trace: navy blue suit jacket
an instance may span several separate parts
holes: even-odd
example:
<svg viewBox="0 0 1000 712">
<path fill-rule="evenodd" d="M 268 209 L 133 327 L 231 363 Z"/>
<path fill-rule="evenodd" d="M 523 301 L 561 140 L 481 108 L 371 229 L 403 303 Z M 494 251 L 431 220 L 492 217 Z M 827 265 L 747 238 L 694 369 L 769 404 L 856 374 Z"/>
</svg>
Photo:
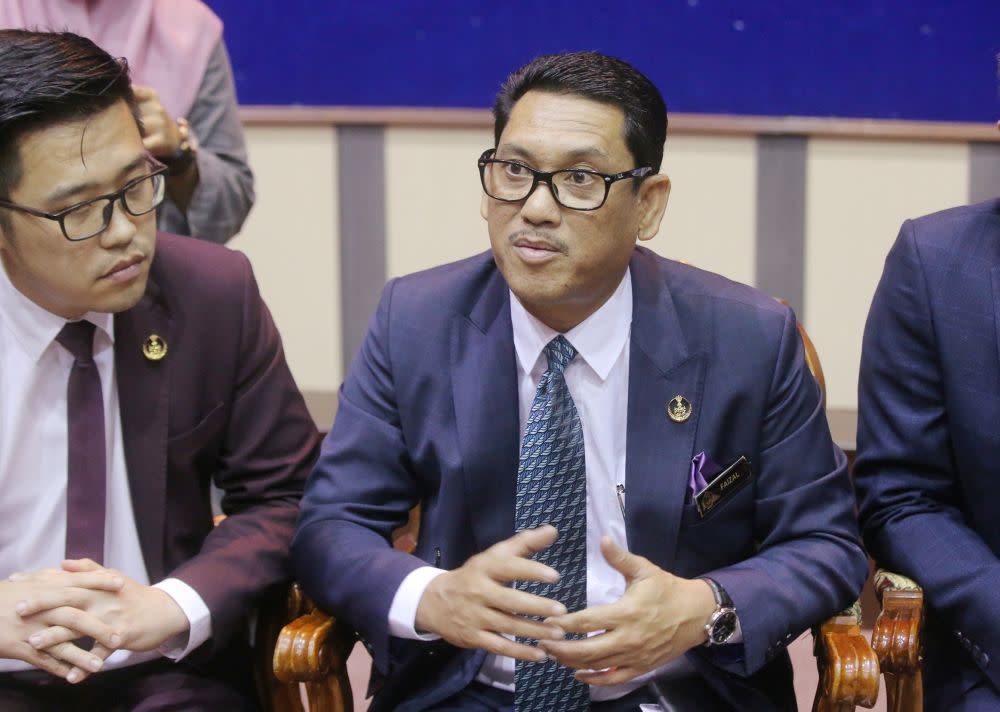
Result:
<svg viewBox="0 0 1000 712">
<path fill-rule="evenodd" d="M 740 614 L 744 643 L 737 659 L 725 660 L 701 650 L 689 655 L 735 709 L 794 709 L 786 645 L 805 629 L 848 605 L 860 591 L 866 572 L 843 455 L 831 441 L 818 387 L 807 368 L 791 311 L 755 290 L 637 248 L 630 263 L 633 288 L 626 457 L 628 549 L 685 578 L 709 573 L 729 592 Z M 484 656 L 447 645 L 397 639 L 388 634 L 386 614 L 403 577 L 424 564 L 454 569 L 478 552 L 513 535 L 519 432 L 517 378 L 507 284 L 489 253 L 389 282 L 340 393 L 339 410 L 307 489 L 292 551 L 297 577 L 319 605 L 356 626 L 374 658 L 376 709 L 420 709 L 468 684 Z M 692 456 L 701 451 L 725 466 L 745 454 L 755 475 L 752 482 L 702 519 L 685 498 Z M 418 501 L 422 505 L 419 543 L 414 556 L 390 548 L 388 539 Z M 665 405 L 679 393 L 692 401 L 694 414 L 683 424 L 668 419 Z"/>
<path fill-rule="evenodd" d="M 927 670 L 925 680 L 928 709 L 952 709 L 952 701 L 977 685 L 976 697 L 992 696 L 992 709 L 1000 708 L 1000 476 L 1000 249 L 1000 201 L 991 201 L 906 221 L 887 259 L 865 330 L 860 379 L 858 449 L 855 477 L 865 540 L 879 564 L 916 579 L 923 587 L 930 606 L 926 636 Z"/>
</svg>

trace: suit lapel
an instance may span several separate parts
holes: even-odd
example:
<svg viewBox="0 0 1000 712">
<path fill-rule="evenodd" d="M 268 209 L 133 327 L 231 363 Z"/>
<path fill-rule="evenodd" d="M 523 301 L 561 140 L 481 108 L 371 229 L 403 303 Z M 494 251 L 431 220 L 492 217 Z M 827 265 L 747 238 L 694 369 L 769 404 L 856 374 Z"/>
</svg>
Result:
<svg viewBox="0 0 1000 712">
<path fill-rule="evenodd" d="M 471 520 L 477 550 L 482 550 L 513 534 L 516 481 L 519 451 L 518 386 L 507 285 L 498 272 L 494 269 L 480 298 L 468 314 L 457 316 L 452 329 L 451 352 L 452 384 L 459 446 L 462 458 L 469 511 L 475 513 Z"/>
<path fill-rule="evenodd" d="M 168 423 L 170 348 L 172 341 L 171 324 L 168 312 L 159 297 L 159 289 L 151 275 L 145 296 L 134 308 L 115 316 L 115 360 L 125 458 L 136 525 L 150 581 L 158 581 L 165 575 L 164 546 Z M 167 344 L 168 353 L 161 361 L 153 361 L 146 358 L 143 351 L 143 343 L 152 334 L 158 334 Z"/>
<path fill-rule="evenodd" d="M 630 264 L 633 280 L 633 319 L 631 332 L 626 453 L 626 529 L 629 549 L 649 559 L 665 570 L 670 570 L 673 564 L 703 396 L 706 359 L 704 354 L 688 352 L 673 301 L 654 257 L 645 250 L 637 250 Z M 693 404 L 691 416 L 683 422 L 675 422 L 668 417 L 666 408 L 670 400 L 680 394 Z"/>
</svg>

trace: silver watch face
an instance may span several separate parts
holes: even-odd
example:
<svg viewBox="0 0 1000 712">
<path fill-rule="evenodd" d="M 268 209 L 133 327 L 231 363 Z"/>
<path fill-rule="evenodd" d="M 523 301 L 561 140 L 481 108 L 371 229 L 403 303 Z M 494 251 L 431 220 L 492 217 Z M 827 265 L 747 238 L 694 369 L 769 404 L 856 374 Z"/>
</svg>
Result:
<svg viewBox="0 0 1000 712">
<path fill-rule="evenodd" d="M 735 634 L 737 625 L 737 616 L 735 610 L 731 608 L 723 608 L 716 611 L 713 615 L 709 625 L 709 645 L 719 645 L 727 643 Z"/>
</svg>

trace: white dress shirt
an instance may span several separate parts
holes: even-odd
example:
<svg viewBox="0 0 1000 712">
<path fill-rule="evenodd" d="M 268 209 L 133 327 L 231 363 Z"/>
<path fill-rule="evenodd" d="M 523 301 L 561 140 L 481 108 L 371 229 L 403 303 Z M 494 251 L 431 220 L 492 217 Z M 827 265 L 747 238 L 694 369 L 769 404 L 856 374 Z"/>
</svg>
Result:
<svg viewBox="0 0 1000 712">
<path fill-rule="evenodd" d="M 67 384 L 74 357 L 54 340 L 67 321 L 41 308 L 16 289 L 0 265 L 0 523 L 0 577 L 46 568 L 58 568 L 65 555 L 68 440 L 67 415 Z M 149 581 L 139 541 L 130 493 L 114 364 L 114 315 L 90 312 L 83 317 L 95 324 L 94 359 L 100 375 L 104 402 L 107 478 L 104 565 L 117 569 L 144 586 Z M 211 636 L 211 616 L 203 600 L 188 584 L 170 577 L 156 585 L 175 600 L 191 624 L 188 632 L 166 642 L 159 650 L 142 653 L 117 651 L 105 662 L 105 670 L 156 658 L 161 654 L 178 661 Z M 31 669 L 30 665 L 17 660 L 0 659 L 0 672 Z"/>
<path fill-rule="evenodd" d="M 626 272 L 616 291 L 596 312 L 564 335 L 577 351 L 577 355 L 564 371 L 565 380 L 582 422 L 586 468 L 587 496 L 587 607 L 613 603 L 625 593 L 625 578 L 607 563 L 600 550 L 601 537 L 608 536 L 618 545 L 627 547 L 624 517 L 616 489 L 619 484 L 625 485 L 626 444 L 632 293 L 630 271 Z M 522 436 L 539 381 L 547 368 L 544 347 L 559 334 L 528 313 L 512 292 L 510 298 L 513 336 L 518 372 L 520 429 Z M 410 573 L 397 590 L 389 614 L 389 630 L 393 636 L 431 641 L 437 636 L 417 634 L 414 624 L 417 605 L 429 581 L 444 571 L 431 567 L 422 567 Z M 514 690 L 514 659 L 489 654 L 477 677 L 478 681 L 507 690 Z M 591 686 L 591 699 L 596 700 L 614 699 L 634 690 L 656 675 L 655 670 L 623 685 L 611 687 Z"/>
</svg>

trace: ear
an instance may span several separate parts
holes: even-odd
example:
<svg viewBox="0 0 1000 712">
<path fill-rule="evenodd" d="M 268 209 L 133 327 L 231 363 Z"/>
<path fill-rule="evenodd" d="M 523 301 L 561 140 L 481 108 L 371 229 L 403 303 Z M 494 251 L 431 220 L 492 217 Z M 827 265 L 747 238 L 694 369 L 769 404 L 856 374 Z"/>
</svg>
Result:
<svg viewBox="0 0 1000 712">
<path fill-rule="evenodd" d="M 644 241 L 652 239 L 658 232 L 664 214 L 671 190 L 671 182 L 668 176 L 664 174 L 657 174 L 645 179 L 641 185 L 638 196 L 639 212 L 639 224 L 637 230 L 638 239 Z"/>
<path fill-rule="evenodd" d="M 484 191 L 481 196 L 480 212 L 481 216 L 484 220 L 488 220 L 488 207 L 490 198 L 489 198 Z"/>
</svg>

